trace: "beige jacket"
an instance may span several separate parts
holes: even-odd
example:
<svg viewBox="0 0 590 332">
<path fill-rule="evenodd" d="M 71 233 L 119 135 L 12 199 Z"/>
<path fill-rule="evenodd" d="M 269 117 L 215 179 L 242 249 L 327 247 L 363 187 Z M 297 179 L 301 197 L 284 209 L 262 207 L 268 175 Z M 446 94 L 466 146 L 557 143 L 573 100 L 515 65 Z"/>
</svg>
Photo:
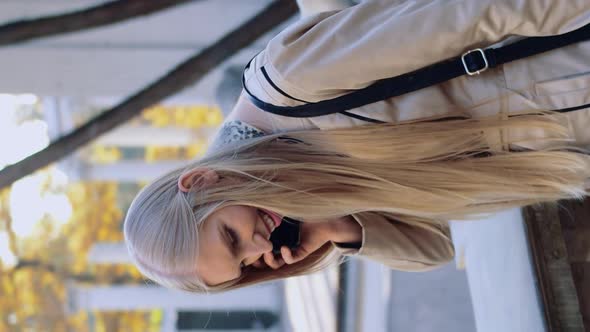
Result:
<svg viewBox="0 0 590 332">
<path fill-rule="evenodd" d="M 449 262 L 453 259 L 455 253 L 448 225 L 442 226 L 432 230 L 410 225 L 378 212 L 366 212 L 352 215 L 362 227 L 362 243 L 360 249 L 343 248 L 337 244 L 333 244 L 341 254 L 349 256 L 358 256 L 379 262 L 393 269 L 405 271 L 427 271 Z"/>
<path fill-rule="evenodd" d="M 590 0 L 421 0 L 413 1 L 370 1 L 339 11 L 324 13 L 303 19 L 289 27 L 271 41 L 263 52 L 254 58 L 245 74 L 246 86 L 259 99 L 275 105 L 293 106 L 333 98 L 370 85 L 376 80 L 399 75 L 445 59 L 457 56 L 471 49 L 513 42 L 525 36 L 557 35 L 571 31 L 590 23 Z M 491 69 L 475 77 L 464 76 L 439 85 L 351 110 L 352 113 L 389 122 L 396 122 L 443 117 L 461 111 L 475 117 L 493 115 L 504 116 L 511 113 L 534 109 L 553 110 L 590 104 L 590 42 L 584 42 Z M 413 271 L 429 269 L 450 260 L 454 254 L 449 235 L 442 237 L 426 230 L 414 228 L 373 213 L 371 218 L 354 216 L 363 227 L 363 244 L 358 254 L 381 262 L 393 268 Z M 235 117 L 271 132 L 313 128 L 324 129 L 364 125 L 368 123 L 340 114 L 302 119 L 283 117 L 260 111 L 240 112 L 240 103 L 248 103 L 241 97 Z M 590 146 L 590 108 L 568 113 L 573 145 Z M 550 144 L 541 140 L 543 132 L 508 131 L 498 132 L 497 139 L 504 140 L 510 135 L 522 139 L 520 146 L 535 148 Z M 354 250 L 342 249 L 344 254 L 356 254 Z"/>
</svg>

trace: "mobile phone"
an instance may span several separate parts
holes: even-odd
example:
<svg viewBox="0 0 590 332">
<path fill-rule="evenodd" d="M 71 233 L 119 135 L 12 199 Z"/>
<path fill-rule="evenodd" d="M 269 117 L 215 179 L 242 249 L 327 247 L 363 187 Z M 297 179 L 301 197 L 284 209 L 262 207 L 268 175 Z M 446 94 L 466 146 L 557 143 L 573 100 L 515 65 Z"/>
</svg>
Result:
<svg viewBox="0 0 590 332">
<path fill-rule="evenodd" d="M 272 242 L 273 248 L 272 252 L 276 255 L 281 255 L 280 248 L 285 245 L 291 249 L 296 249 L 300 244 L 300 221 L 290 218 L 286 216 L 282 218 L 281 223 L 271 234 L 270 241 Z"/>
</svg>

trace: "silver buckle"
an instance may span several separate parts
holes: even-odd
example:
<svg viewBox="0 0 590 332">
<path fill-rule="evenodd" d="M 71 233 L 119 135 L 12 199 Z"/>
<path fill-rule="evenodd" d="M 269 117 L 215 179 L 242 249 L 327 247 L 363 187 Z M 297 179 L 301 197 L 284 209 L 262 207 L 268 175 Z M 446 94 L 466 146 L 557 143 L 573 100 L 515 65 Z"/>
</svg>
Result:
<svg viewBox="0 0 590 332">
<path fill-rule="evenodd" d="M 489 65 L 486 56 L 484 52 L 481 48 L 477 48 L 469 51 L 463 54 L 461 57 L 462 62 L 465 70 L 467 74 L 471 76 L 473 75 L 477 75 L 483 72 L 489 68 Z M 468 54 L 472 53 L 474 52 L 480 52 L 481 55 L 484 61 L 484 66 L 483 68 L 473 72 L 469 70 L 466 63 L 465 58 Z"/>
</svg>

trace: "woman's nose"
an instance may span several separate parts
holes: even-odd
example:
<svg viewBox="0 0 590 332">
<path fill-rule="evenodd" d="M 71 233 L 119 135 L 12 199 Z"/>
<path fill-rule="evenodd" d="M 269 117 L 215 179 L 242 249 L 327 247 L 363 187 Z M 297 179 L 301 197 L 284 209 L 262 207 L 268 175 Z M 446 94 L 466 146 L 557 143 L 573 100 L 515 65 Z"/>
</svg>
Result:
<svg viewBox="0 0 590 332">
<path fill-rule="evenodd" d="M 263 254 L 272 250 L 272 243 L 270 240 L 266 239 L 260 234 L 256 233 L 252 238 L 252 241 L 248 241 L 248 242 L 245 246 L 243 254 L 247 257 Z"/>
</svg>

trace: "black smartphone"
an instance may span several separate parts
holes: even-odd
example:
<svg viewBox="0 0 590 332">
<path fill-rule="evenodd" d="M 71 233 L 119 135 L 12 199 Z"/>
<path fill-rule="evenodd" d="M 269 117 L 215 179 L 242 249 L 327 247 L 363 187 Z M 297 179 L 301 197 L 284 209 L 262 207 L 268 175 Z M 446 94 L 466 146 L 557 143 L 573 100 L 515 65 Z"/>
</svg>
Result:
<svg viewBox="0 0 590 332">
<path fill-rule="evenodd" d="M 300 244 L 300 226 L 301 222 L 297 220 L 287 217 L 283 217 L 280 224 L 271 234 L 270 240 L 273 245 L 273 254 L 280 255 L 280 248 L 285 245 L 291 249 L 296 249 Z"/>
</svg>

